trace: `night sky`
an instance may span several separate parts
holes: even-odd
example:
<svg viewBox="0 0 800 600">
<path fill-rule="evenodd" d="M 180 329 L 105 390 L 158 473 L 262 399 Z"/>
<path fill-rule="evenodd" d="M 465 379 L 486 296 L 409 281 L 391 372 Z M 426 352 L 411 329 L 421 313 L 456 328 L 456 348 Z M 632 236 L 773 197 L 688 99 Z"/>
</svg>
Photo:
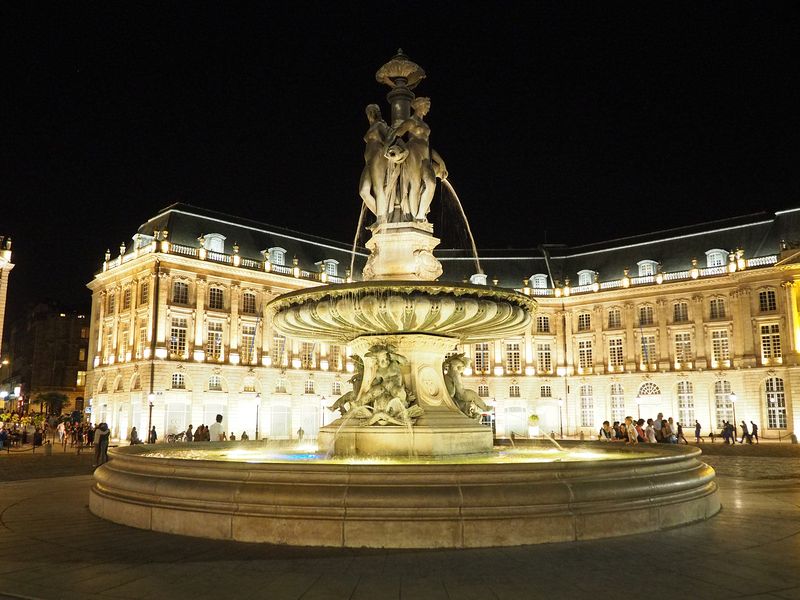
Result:
<svg viewBox="0 0 800 600">
<path fill-rule="evenodd" d="M 578 244 L 761 211 L 800 206 L 798 59 L 799 4 L 778 2 L 651 3 L 489 2 L 334 2 L 293 2 L 225 3 L 203 8 L 200 3 L 5 3 L 0 16 L 3 50 L 0 147 L 0 233 L 13 236 L 15 269 L 10 277 L 9 320 L 30 303 L 51 298 L 67 306 L 88 308 L 88 283 L 100 266 L 106 247 L 113 251 L 162 207 L 180 201 L 344 241 L 352 241 L 360 206 L 357 185 L 363 162 L 364 106 L 385 101 L 386 87 L 374 82 L 374 72 L 400 47 L 429 74 L 415 92 L 431 97 L 431 144 L 443 157 L 468 215 L 479 248 L 534 247 L 543 242 Z M 430 215 L 445 246 L 468 247 L 454 204 L 438 193 Z"/>
</svg>

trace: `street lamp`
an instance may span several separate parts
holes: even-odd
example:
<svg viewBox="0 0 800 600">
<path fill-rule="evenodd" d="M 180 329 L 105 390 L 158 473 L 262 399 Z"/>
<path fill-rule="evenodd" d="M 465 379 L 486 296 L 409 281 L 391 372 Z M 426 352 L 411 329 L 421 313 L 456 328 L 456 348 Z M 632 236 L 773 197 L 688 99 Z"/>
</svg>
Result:
<svg viewBox="0 0 800 600">
<path fill-rule="evenodd" d="M 256 406 L 256 415 L 255 436 L 255 440 L 258 441 L 259 437 L 259 412 L 261 400 L 261 395 L 259 392 L 256 396 L 257 403 Z"/>
<path fill-rule="evenodd" d="M 636 396 L 635 400 L 637 407 L 637 420 L 641 418 L 640 410 L 641 400 L 641 396 Z"/>
<path fill-rule="evenodd" d="M 558 399 L 559 411 L 559 416 L 560 434 L 560 438 L 563 439 L 563 419 L 562 408 L 564 404 L 564 400 L 560 398 Z"/>
<path fill-rule="evenodd" d="M 736 437 L 736 433 L 738 426 L 736 415 L 735 407 L 737 399 L 737 395 L 732 391 L 729 395 L 729 399 L 732 405 L 734 425 L 733 430 L 733 443 L 735 444 Z"/>
<path fill-rule="evenodd" d="M 148 443 L 152 443 L 152 412 L 154 404 L 155 395 L 152 391 L 148 394 L 149 408 L 148 430 L 147 437 Z"/>
</svg>

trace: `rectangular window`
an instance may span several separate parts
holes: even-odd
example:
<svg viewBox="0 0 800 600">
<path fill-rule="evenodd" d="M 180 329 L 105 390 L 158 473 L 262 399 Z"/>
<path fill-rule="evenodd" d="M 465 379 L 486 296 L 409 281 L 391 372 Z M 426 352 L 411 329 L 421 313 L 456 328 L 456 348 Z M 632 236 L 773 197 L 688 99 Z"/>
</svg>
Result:
<svg viewBox="0 0 800 600">
<path fill-rule="evenodd" d="M 177 304 L 184 305 L 188 304 L 188 285 L 184 282 L 177 281 L 173 282 L 172 299 L 173 304 Z"/>
<path fill-rule="evenodd" d="M 537 369 L 539 373 L 552 373 L 552 362 L 551 345 L 548 343 L 539 343 L 537 346 Z"/>
<path fill-rule="evenodd" d="M 766 392 L 767 406 L 768 427 L 772 429 L 787 429 L 787 419 L 784 382 L 782 378 L 773 378 L 767 379 L 765 388 Z"/>
<path fill-rule="evenodd" d="M 550 333 L 550 320 L 549 316 L 541 315 L 537 316 L 536 327 L 536 333 Z"/>
<path fill-rule="evenodd" d="M 552 396 L 552 390 L 551 386 L 547 385 L 545 385 L 540 387 L 540 397 L 545 398 L 551 398 Z"/>
<path fill-rule="evenodd" d="M 80 348 L 79 351 L 78 361 L 83 363 L 86 359 L 86 349 L 84 348 Z"/>
<path fill-rule="evenodd" d="M 276 333 L 273 337 L 273 342 L 271 350 L 271 355 L 273 366 L 280 366 L 285 364 L 288 362 L 288 358 L 285 354 L 286 348 L 286 338 Z"/>
<path fill-rule="evenodd" d="M 123 292 L 123 298 L 122 309 L 125 310 L 130 309 L 131 303 L 131 287 L 126 287 Z"/>
<path fill-rule="evenodd" d="M 214 321 L 208 323 L 208 328 L 206 348 L 206 358 L 212 360 L 220 360 L 222 355 L 222 346 L 223 324 L 220 322 L 212 322 Z"/>
<path fill-rule="evenodd" d="M 591 340 L 583 340 L 578 342 L 579 366 L 582 369 L 587 369 L 593 367 L 593 349 Z"/>
<path fill-rule="evenodd" d="M 724 299 L 720 298 L 717 298 L 710 300 L 710 319 L 720 319 L 725 318 L 726 314 L 725 307 L 725 303 Z"/>
<path fill-rule="evenodd" d="M 475 373 L 488 373 L 490 368 L 489 355 L 489 343 L 478 343 L 474 345 L 473 368 Z"/>
<path fill-rule="evenodd" d="M 771 312 L 777 309 L 776 299 L 776 295 L 774 290 L 768 290 L 759 292 L 759 308 L 760 312 Z"/>
<path fill-rule="evenodd" d="M 312 380 L 306 380 L 304 384 L 304 393 L 307 394 L 313 394 L 314 392 L 314 381 Z"/>
<path fill-rule="evenodd" d="M 141 320 L 139 326 L 139 331 L 137 340 L 136 351 L 136 358 L 144 358 L 144 351 L 147 346 L 147 324 L 146 320 Z"/>
<path fill-rule="evenodd" d="M 129 347 L 129 327 L 126 325 L 120 327 L 118 342 L 118 359 L 121 361 L 127 360 L 126 359 Z"/>
<path fill-rule="evenodd" d="M 116 298 L 116 294 L 113 292 L 109 292 L 107 299 L 107 314 L 112 314 L 115 312 Z"/>
<path fill-rule="evenodd" d="M 619 367 L 623 366 L 624 362 L 623 340 L 620 338 L 609 339 L 609 366 L 614 367 Z"/>
<path fill-rule="evenodd" d="M 768 324 L 760 326 L 762 357 L 764 359 L 772 359 L 781 358 L 782 356 L 780 333 L 780 328 L 778 324 Z"/>
<path fill-rule="evenodd" d="M 657 360 L 655 335 L 646 335 L 641 337 L 641 359 L 643 364 L 655 364 Z"/>
<path fill-rule="evenodd" d="M 592 389 L 592 385 L 582 385 L 580 388 L 581 423 L 581 427 L 590 427 L 594 426 L 594 411 Z"/>
<path fill-rule="evenodd" d="M 301 368 L 306 369 L 312 369 L 315 367 L 314 354 L 315 344 L 310 342 L 302 342 L 300 346 L 300 354 Z"/>
<path fill-rule="evenodd" d="M 729 350 L 728 330 L 716 330 L 712 332 L 712 352 L 713 360 L 717 363 L 721 363 L 730 359 Z"/>
<path fill-rule="evenodd" d="M 621 311 L 618 309 L 610 309 L 608 313 L 608 328 L 610 329 L 621 328 Z"/>
<path fill-rule="evenodd" d="M 510 373 L 521 373 L 521 365 L 520 342 L 510 342 L 506 344 L 506 371 Z"/>
<path fill-rule="evenodd" d="M 169 344 L 169 349 L 171 357 L 180 358 L 185 357 L 187 346 L 187 318 L 173 318 L 172 320 Z"/>
<path fill-rule="evenodd" d="M 625 415 L 624 399 L 623 388 L 621 384 L 612 384 L 610 396 L 610 409 L 612 421 L 617 421 L 621 423 L 624 419 Z"/>
<path fill-rule="evenodd" d="M 104 341 L 103 354 L 106 361 L 104 362 L 108 362 L 108 357 L 112 355 L 114 350 L 113 345 L 113 337 L 112 332 L 110 326 L 105 329 Z"/>
<path fill-rule="evenodd" d="M 509 397 L 516 398 L 520 397 L 520 386 L 518 385 L 512 385 L 510 386 L 509 387 Z"/>
<path fill-rule="evenodd" d="M 691 333 L 687 332 L 680 332 L 675 334 L 675 362 L 681 364 L 686 364 L 693 360 L 692 344 L 691 339 Z"/>
<path fill-rule="evenodd" d="M 342 367 L 342 353 L 341 346 L 331 344 L 328 349 L 328 353 L 329 369 L 339 371 Z"/>
<path fill-rule="evenodd" d="M 147 305 L 149 301 L 149 281 L 141 281 L 139 289 L 139 305 Z"/>
<path fill-rule="evenodd" d="M 688 321 L 688 304 L 685 302 L 678 302 L 673 305 L 673 323 L 682 323 Z"/>
<path fill-rule="evenodd" d="M 591 313 L 581 313 L 578 317 L 578 331 L 587 331 L 591 329 Z"/>
<path fill-rule="evenodd" d="M 653 325 L 654 321 L 654 312 L 653 307 L 649 305 L 639 307 L 639 322 L 640 326 L 646 326 Z"/>
<path fill-rule="evenodd" d="M 87 327 L 82 327 L 80 331 L 80 335 L 81 339 L 88 339 L 89 337 L 89 328 Z"/>
<path fill-rule="evenodd" d="M 223 310 L 224 308 L 223 289 L 213 287 L 209 289 L 209 308 L 215 310 Z"/>
<path fill-rule="evenodd" d="M 79 371 L 81 370 L 77 371 L 76 387 L 84 387 L 86 382 L 86 371 Z"/>
<path fill-rule="evenodd" d="M 251 364 L 255 362 L 255 343 L 256 325 L 243 325 L 242 328 L 240 350 L 241 362 L 244 364 Z"/>
<path fill-rule="evenodd" d="M 242 296 L 242 307 L 241 311 L 245 314 L 252 314 L 256 313 L 256 298 L 255 294 L 251 293 L 244 293 Z"/>
<path fill-rule="evenodd" d="M 678 402 L 679 422 L 685 427 L 692 424 L 695 418 L 694 412 L 693 393 L 693 387 L 691 382 L 685 381 L 680 381 L 677 388 L 678 398 Z"/>
</svg>

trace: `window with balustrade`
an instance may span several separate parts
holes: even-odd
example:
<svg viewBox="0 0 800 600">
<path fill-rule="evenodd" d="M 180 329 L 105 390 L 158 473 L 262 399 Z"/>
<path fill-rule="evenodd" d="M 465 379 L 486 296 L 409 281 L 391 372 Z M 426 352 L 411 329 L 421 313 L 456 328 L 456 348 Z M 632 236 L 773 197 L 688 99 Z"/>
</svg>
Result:
<svg viewBox="0 0 800 600">
<path fill-rule="evenodd" d="M 675 349 L 675 362 L 682 365 L 691 362 L 693 359 L 693 353 L 691 336 L 691 332 L 677 332 L 674 337 Z"/>
<path fill-rule="evenodd" d="M 206 359 L 211 360 L 220 360 L 222 356 L 222 347 L 223 325 L 221 322 L 212 321 L 208 323 L 207 328 Z"/>
<path fill-rule="evenodd" d="M 651 365 L 657 363 L 656 339 L 654 335 L 645 335 L 641 337 L 641 362 L 646 365 Z"/>
<path fill-rule="evenodd" d="M 286 354 L 286 338 L 279 334 L 274 334 L 273 337 L 271 351 L 271 357 L 273 365 L 278 366 L 282 366 L 288 364 L 288 357 Z"/>
<path fill-rule="evenodd" d="M 182 358 L 186 356 L 187 348 L 187 318 L 177 318 L 173 317 L 171 321 L 170 337 L 169 342 L 169 351 L 171 358 Z"/>
<path fill-rule="evenodd" d="M 300 357 L 301 368 L 306 369 L 311 369 L 315 368 L 315 343 L 311 342 L 302 342 L 300 345 Z"/>
<path fill-rule="evenodd" d="M 593 365 L 593 346 L 591 340 L 582 340 L 578 342 L 578 349 L 579 367 L 582 369 L 590 369 Z"/>
<path fill-rule="evenodd" d="M 730 359 L 728 331 L 726 330 L 714 330 L 711 332 L 712 354 L 713 361 L 718 365 L 721 365 Z"/>
<path fill-rule="evenodd" d="M 328 349 L 328 353 L 329 369 L 332 370 L 338 371 L 342 369 L 343 360 L 342 359 L 342 347 L 338 345 L 331 344 Z"/>
<path fill-rule="evenodd" d="M 240 350 L 240 359 L 243 364 L 252 364 L 256 362 L 255 348 L 256 326 L 251 324 L 244 324 L 241 329 Z"/>
<path fill-rule="evenodd" d="M 509 373 L 521 373 L 521 359 L 520 342 L 508 342 L 506 345 L 506 371 Z"/>
</svg>

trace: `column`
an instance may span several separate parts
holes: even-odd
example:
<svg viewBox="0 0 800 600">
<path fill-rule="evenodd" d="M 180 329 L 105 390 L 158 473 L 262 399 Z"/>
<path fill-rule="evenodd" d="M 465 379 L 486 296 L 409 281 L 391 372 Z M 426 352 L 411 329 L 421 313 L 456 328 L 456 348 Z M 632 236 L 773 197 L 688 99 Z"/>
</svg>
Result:
<svg viewBox="0 0 800 600">
<path fill-rule="evenodd" d="M 663 298 L 656 299 L 656 316 L 655 314 L 657 329 L 658 361 L 658 366 L 660 370 L 670 369 L 670 340 L 667 328 L 668 317 L 667 310 L 667 301 Z"/>
<path fill-rule="evenodd" d="M 592 322 L 595 333 L 593 345 L 594 363 L 593 367 L 595 373 L 604 373 L 606 369 L 606 355 L 605 340 L 603 336 L 603 308 L 600 304 L 593 307 L 592 318 Z"/>
<path fill-rule="evenodd" d="M 231 355 L 232 362 L 238 359 L 238 349 L 239 333 L 240 329 L 239 324 L 239 303 L 240 287 L 238 283 L 232 283 L 229 288 L 230 300 L 230 325 L 228 335 L 229 354 Z M 236 359 L 233 358 L 235 354 Z"/>
<path fill-rule="evenodd" d="M 707 368 L 708 362 L 706 355 L 706 350 L 705 341 L 706 335 L 703 318 L 704 314 L 704 297 L 701 295 L 696 295 L 692 297 L 693 305 L 692 310 L 693 314 L 695 341 L 695 364 L 696 368 Z"/>
<path fill-rule="evenodd" d="M 638 370 L 637 363 L 636 338 L 634 334 L 635 319 L 634 310 L 634 305 L 631 301 L 624 304 L 625 343 L 625 367 L 627 371 L 634 371 Z"/>
</svg>

